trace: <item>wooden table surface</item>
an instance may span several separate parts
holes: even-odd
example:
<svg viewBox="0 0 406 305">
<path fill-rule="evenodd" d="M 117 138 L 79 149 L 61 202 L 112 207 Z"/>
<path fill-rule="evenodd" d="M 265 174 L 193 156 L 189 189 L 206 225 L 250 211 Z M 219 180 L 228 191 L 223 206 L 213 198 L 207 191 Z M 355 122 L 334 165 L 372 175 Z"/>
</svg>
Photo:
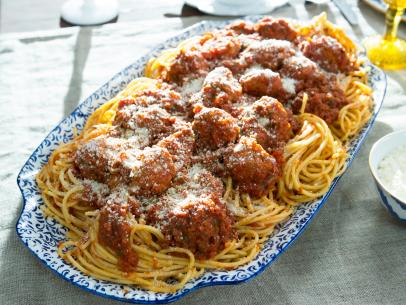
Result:
<svg viewBox="0 0 406 305">
<path fill-rule="evenodd" d="M 60 11 L 62 4 L 67 0 L 0 0 L 0 33 L 23 32 L 56 29 L 60 27 L 69 26 L 60 19 Z M 196 9 L 185 4 L 183 0 L 119 0 L 120 12 L 118 19 L 114 22 L 122 22 L 146 20 L 165 18 L 178 17 L 200 16 L 203 20 L 207 17 Z M 379 21 L 379 29 L 383 31 L 384 23 L 384 18 L 382 14 L 374 10 L 360 0 L 358 0 L 357 5 L 361 13 L 373 14 Z M 403 30 L 406 26 L 402 24 Z M 311 6 L 316 4 L 307 4 Z"/>
</svg>

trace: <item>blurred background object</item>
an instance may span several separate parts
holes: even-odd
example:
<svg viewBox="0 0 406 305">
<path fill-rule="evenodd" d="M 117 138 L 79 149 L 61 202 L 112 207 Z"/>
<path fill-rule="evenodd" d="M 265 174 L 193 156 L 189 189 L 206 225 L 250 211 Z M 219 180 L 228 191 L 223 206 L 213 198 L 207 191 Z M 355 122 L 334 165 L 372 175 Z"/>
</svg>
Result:
<svg viewBox="0 0 406 305">
<path fill-rule="evenodd" d="M 348 4 L 346 0 L 332 0 L 335 5 L 336 5 L 343 15 L 351 25 L 358 25 L 358 20 L 356 15 L 349 4 Z"/>
<path fill-rule="evenodd" d="M 368 58 L 375 64 L 385 69 L 399 69 L 406 68 L 406 41 L 397 37 L 398 29 L 404 11 L 406 7 L 406 0 L 384 0 L 388 5 L 386 13 L 386 30 L 384 36 L 376 35 L 366 38 L 363 43 L 366 49 Z"/>
<path fill-rule="evenodd" d="M 187 0 L 184 2 L 191 6 L 196 8 L 200 11 L 204 13 L 219 16 L 234 16 L 253 15 L 264 14 L 269 13 L 278 7 L 280 7 L 289 2 L 286 0 L 253 0 L 249 1 L 243 0 Z"/>
<path fill-rule="evenodd" d="M 369 6 L 375 10 L 385 14 L 388 6 L 384 1 L 385 0 L 363 0 L 364 3 L 368 4 L 368 6 Z M 402 22 L 406 22 L 406 10 L 401 18 Z"/>
<path fill-rule="evenodd" d="M 113 20 L 118 17 L 119 10 L 118 9 L 118 0 L 67 0 L 63 5 L 61 11 L 61 18 L 65 21 L 73 25 L 97 25 L 107 23 Z"/>
<path fill-rule="evenodd" d="M 60 19 L 61 15 L 61 8 L 67 0 L 0 0 L 0 33 L 23 32 L 54 29 L 72 25 Z M 111 22 L 120 22 L 118 23 L 157 20 L 164 17 L 174 18 L 175 17 L 198 17 L 199 19 L 188 18 L 184 19 L 185 24 L 190 25 L 201 20 L 210 19 L 215 19 L 216 17 L 207 15 L 203 13 L 196 8 L 188 4 L 191 1 L 199 1 L 197 0 L 119 0 L 120 7 L 119 16 Z M 356 14 L 357 12 L 359 23 L 364 25 L 358 31 L 366 36 L 384 31 L 384 23 L 381 14 L 367 4 L 373 2 L 383 6 L 384 8 L 383 0 L 346 0 Z M 301 19 L 310 17 L 309 12 L 314 10 L 320 12 L 328 9 L 329 0 L 298 0 L 301 2 L 305 2 L 303 6 L 296 7 L 292 4 L 294 0 L 290 0 L 289 3 L 273 12 L 277 15 L 279 10 L 283 8 L 292 7 L 294 14 L 292 18 Z M 400 31 L 401 37 L 406 29 L 406 25 L 402 25 Z"/>
</svg>

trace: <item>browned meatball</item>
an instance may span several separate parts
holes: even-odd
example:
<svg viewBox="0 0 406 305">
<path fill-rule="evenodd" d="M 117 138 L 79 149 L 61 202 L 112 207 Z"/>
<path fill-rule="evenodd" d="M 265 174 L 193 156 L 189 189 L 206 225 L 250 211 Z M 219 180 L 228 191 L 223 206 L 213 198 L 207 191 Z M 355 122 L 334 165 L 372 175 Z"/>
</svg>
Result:
<svg viewBox="0 0 406 305">
<path fill-rule="evenodd" d="M 250 46 L 241 53 L 241 61 L 246 64 L 247 67 L 255 63 L 262 65 L 264 67 L 269 68 L 275 71 L 279 70 L 284 60 L 285 60 L 293 56 L 296 52 L 291 43 L 287 41 L 271 39 L 267 39 L 252 43 Z"/>
<path fill-rule="evenodd" d="M 230 70 L 234 75 L 238 75 L 239 74 L 248 67 L 248 63 L 244 60 L 243 61 L 240 57 L 236 57 L 238 58 L 227 60 L 223 60 L 221 63 L 221 65 Z"/>
<path fill-rule="evenodd" d="M 218 177 L 226 177 L 225 172 L 224 166 L 223 159 L 224 154 L 227 149 L 227 147 L 223 147 L 216 150 L 211 150 L 199 151 L 199 153 L 194 155 L 192 158 L 192 163 L 195 164 L 197 163 L 202 165 L 203 166 L 212 173 Z"/>
<path fill-rule="evenodd" d="M 292 136 L 292 130 L 290 122 L 292 120 L 291 113 L 286 111 L 282 104 L 275 99 L 270 97 L 262 97 L 262 98 L 246 109 L 246 111 L 242 113 L 240 120 L 241 130 L 241 134 L 255 138 L 258 143 L 264 148 L 273 150 L 282 148 Z"/>
<path fill-rule="evenodd" d="M 174 82 L 178 84 L 182 84 L 185 78 L 192 78 L 192 76 L 199 77 L 202 73 L 205 74 L 209 69 L 209 64 L 203 56 L 199 50 L 182 49 L 175 59 L 167 69 L 168 70 L 163 71 L 163 79 L 169 82 Z"/>
<path fill-rule="evenodd" d="M 267 17 L 260 20 L 254 27 L 255 31 L 259 33 L 262 36 L 266 38 L 271 38 L 275 39 L 284 40 L 294 41 L 297 37 L 297 33 L 289 23 L 285 20 L 276 18 Z"/>
<path fill-rule="evenodd" d="M 168 84 L 164 83 L 159 83 L 160 88 L 148 89 L 135 92 L 132 94 L 132 98 L 128 98 L 120 100 L 118 104 L 118 109 L 124 108 L 128 105 L 137 105 L 140 107 L 147 107 L 150 105 L 158 105 L 170 113 L 178 114 L 185 111 L 185 105 L 180 94 L 175 91 L 170 89 Z"/>
<path fill-rule="evenodd" d="M 308 96 L 308 100 L 306 105 L 305 112 L 312 113 L 322 118 L 329 124 L 333 123 L 338 117 L 339 112 L 342 107 L 349 103 L 345 96 L 342 90 L 338 88 L 311 88 L 304 91 L 300 92 L 294 100 L 292 104 L 292 109 L 293 113 L 299 113 L 302 106 L 304 93 L 306 92 Z"/>
<path fill-rule="evenodd" d="M 230 70 L 223 67 L 219 67 L 211 71 L 206 77 L 204 81 L 202 90 L 201 95 L 202 102 L 205 106 L 210 107 L 215 107 L 224 109 L 232 103 L 236 102 L 241 97 L 242 91 L 241 85 L 239 83 L 233 76 Z"/>
<path fill-rule="evenodd" d="M 327 36 L 315 36 L 309 41 L 303 41 L 300 47 L 304 55 L 312 60 L 316 62 L 324 69 L 330 72 L 338 73 L 339 72 L 348 72 L 353 70 L 353 65 L 344 48 L 337 40 L 331 37 Z"/>
<path fill-rule="evenodd" d="M 106 182 L 110 179 L 114 180 L 114 176 L 119 175 L 120 168 L 122 161 L 120 154 L 120 152 L 130 147 L 129 141 L 123 139 L 101 136 L 91 140 L 79 147 L 74 156 L 74 163 L 82 178 L 94 180 L 101 182 Z"/>
<path fill-rule="evenodd" d="M 164 109 L 168 112 L 172 114 L 177 114 L 185 112 L 185 105 L 179 93 L 173 90 L 166 88 L 160 89 L 154 89 L 146 90 L 142 91 L 142 95 L 137 99 L 141 98 L 144 99 L 147 105 L 158 105 Z M 165 87 L 163 83 L 161 87 Z"/>
<path fill-rule="evenodd" d="M 266 127 L 269 131 L 272 139 L 271 148 L 278 148 L 284 146 L 292 136 L 292 132 L 290 123 L 290 113 L 287 112 L 282 104 L 277 100 L 273 98 L 269 97 L 263 97 L 252 105 L 252 109 L 258 119 L 258 121 Z"/>
<path fill-rule="evenodd" d="M 129 205 L 114 204 L 110 204 L 103 207 L 100 212 L 98 236 L 98 239 L 102 245 L 106 246 L 114 250 L 118 257 L 118 264 L 121 270 L 128 272 L 133 271 L 137 267 L 138 261 L 138 254 L 131 248 L 130 236 L 132 227 L 126 217 L 129 211 Z"/>
<path fill-rule="evenodd" d="M 209 60 L 227 58 L 232 58 L 236 57 L 239 53 L 241 48 L 241 42 L 236 38 L 232 36 L 214 35 L 215 36 L 209 35 L 213 37 L 209 37 L 203 44 L 201 50 L 203 57 Z"/>
<path fill-rule="evenodd" d="M 238 34 L 251 34 L 255 32 L 254 30 L 254 26 L 251 22 L 247 21 L 244 21 L 240 20 L 242 21 L 237 21 L 227 26 L 226 25 L 226 29 L 229 29 L 233 31 Z"/>
<path fill-rule="evenodd" d="M 310 81 L 318 74 L 321 74 L 315 63 L 309 59 L 303 56 L 294 56 L 288 58 L 283 61 L 283 65 L 281 71 L 280 70 L 281 75 L 289 77 L 297 80 Z"/>
<path fill-rule="evenodd" d="M 203 166 L 203 164 L 197 163 L 188 169 L 187 178 L 186 182 L 185 182 L 184 186 L 188 193 L 196 193 L 200 195 L 208 196 L 210 195 L 214 195 L 219 198 L 221 198 L 224 191 L 224 187 L 223 183 L 220 178 L 216 177 Z"/>
<path fill-rule="evenodd" d="M 176 121 L 176 118 L 170 114 L 158 104 L 153 104 L 146 107 L 143 106 L 138 103 L 133 104 L 128 101 L 125 103 L 120 103 L 116 113 L 113 125 L 118 127 L 121 133 L 121 136 L 130 139 L 139 141 L 139 149 L 156 143 L 160 139 L 170 134 L 174 129 L 174 125 Z"/>
<path fill-rule="evenodd" d="M 255 139 L 259 145 L 261 145 L 264 149 L 268 149 L 270 147 L 272 139 L 270 133 L 267 128 L 259 123 L 257 118 L 254 117 L 256 116 L 247 115 L 246 113 L 246 116 L 242 117 L 240 121 L 241 131 L 241 135 L 249 137 Z"/>
<path fill-rule="evenodd" d="M 196 112 L 193 123 L 193 129 L 195 133 L 198 147 L 202 149 L 208 148 L 211 149 L 216 149 L 226 145 L 235 141 L 239 134 L 239 128 L 237 124 L 237 120 L 225 111 L 217 108 L 202 108 L 198 107 L 195 111 Z"/>
<path fill-rule="evenodd" d="M 240 84 L 242 85 L 243 91 L 249 94 L 256 96 L 262 96 L 266 95 L 268 96 L 277 97 L 282 96 L 286 94 L 283 88 L 282 81 L 279 74 L 269 69 L 253 69 L 244 74 L 240 79 Z"/>
<path fill-rule="evenodd" d="M 208 259 L 213 257 L 225 248 L 227 242 L 235 238 L 236 234 L 232 227 L 233 220 L 228 213 L 224 203 L 215 196 L 202 197 L 198 198 L 191 196 L 178 203 L 167 215 L 167 219 L 161 226 L 164 235 L 168 246 L 175 246 L 189 249 L 194 253 L 197 259 Z"/>
<path fill-rule="evenodd" d="M 96 182 L 96 181 L 86 179 L 83 183 L 84 188 L 82 192 L 82 200 L 90 206 L 94 208 L 101 208 L 107 205 L 113 204 L 126 205 L 129 207 L 129 211 L 135 216 L 141 216 L 140 205 L 137 199 L 129 194 L 124 185 L 119 185 L 115 188 L 111 189 L 105 184 Z"/>
<path fill-rule="evenodd" d="M 99 208 L 105 205 L 106 203 L 106 197 L 110 194 L 110 190 L 108 186 L 105 184 L 97 182 L 97 181 L 85 179 L 83 182 L 82 200 L 90 206 L 92 207 Z"/>
<path fill-rule="evenodd" d="M 74 161 L 82 177 L 85 178 L 107 183 L 111 189 L 121 183 L 129 184 L 131 192 L 135 194 L 156 194 L 165 190 L 169 187 L 171 180 L 175 174 L 175 167 L 170 153 L 164 148 L 157 147 L 147 148 L 142 150 L 130 148 L 129 141 L 110 137 L 100 137 L 92 140 L 79 148 L 75 155 Z"/>
<path fill-rule="evenodd" d="M 279 164 L 276 159 L 265 150 L 262 146 L 257 143 L 255 139 L 243 136 L 235 146 L 225 155 L 224 160 L 225 167 L 227 171 L 242 192 L 248 193 L 250 195 L 257 198 L 267 194 L 280 177 L 282 164 Z"/>
<path fill-rule="evenodd" d="M 128 150 L 122 153 L 121 156 L 123 160 L 121 170 L 120 172 L 123 178 L 128 181 L 130 193 L 137 195 L 145 195 L 158 194 L 163 192 L 170 186 L 172 179 L 176 173 L 176 169 L 171 155 L 166 148 L 162 148 L 158 146 L 154 146 L 143 150 Z"/>
<path fill-rule="evenodd" d="M 158 142 L 156 145 L 167 149 L 172 156 L 177 171 L 178 171 L 189 166 L 191 161 L 193 149 L 194 149 L 195 139 L 193 130 L 189 126 L 185 126 L 185 127 Z"/>
</svg>

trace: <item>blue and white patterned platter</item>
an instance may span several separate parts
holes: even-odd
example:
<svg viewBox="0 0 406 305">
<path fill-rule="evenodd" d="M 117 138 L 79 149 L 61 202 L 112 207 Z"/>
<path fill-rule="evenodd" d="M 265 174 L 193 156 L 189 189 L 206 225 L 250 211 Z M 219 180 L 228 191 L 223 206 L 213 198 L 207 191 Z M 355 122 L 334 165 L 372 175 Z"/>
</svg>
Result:
<svg viewBox="0 0 406 305">
<path fill-rule="evenodd" d="M 50 269 L 69 282 L 90 292 L 101 296 L 127 302 L 146 304 L 155 304 L 172 302 L 201 287 L 216 285 L 236 284 L 244 282 L 258 275 L 276 260 L 302 232 L 324 204 L 341 177 L 335 178 L 328 192 L 320 199 L 300 206 L 287 222 L 279 226 L 271 238 L 267 241 L 257 257 L 249 263 L 235 270 L 229 271 L 208 271 L 201 276 L 187 283 L 184 288 L 174 293 L 157 293 L 137 288 L 96 279 L 82 273 L 61 259 L 57 253 L 57 244 L 65 238 L 66 229 L 51 218 L 45 218 L 40 208 L 43 203 L 38 187 L 35 181 L 35 175 L 47 161 L 50 155 L 61 142 L 66 143 L 72 139 L 74 126 L 81 131 L 88 116 L 99 106 L 113 97 L 132 80 L 143 75 L 144 66 L 150 57 L 156 56 L 163 50 L 176 46 L 180 42 L 192 36 L 217 28 L 223 27 L 231 21 L 216 22 L 216 21 L 198 23 L 159 45 L 153 50 L 120 72 L 85 100 L 66 118 L 59 125 L 55 127 L 28 159 L 18 175 L 17 182 L 23 197 L 23 207 L 16 226 L 17 233 L 23 244 Z M 369 80 L 374 92 L 374 113 L 371 119 L 358 136 L 350 145 L 347 166 L 350 165 L 372 125 L 383 101 L 386 89 L 386 76 L 382 71 L 367 63 L 370 67 Z M 247 19 L 255 21 L 260 17 L 251 17 Z"/>
</svg>

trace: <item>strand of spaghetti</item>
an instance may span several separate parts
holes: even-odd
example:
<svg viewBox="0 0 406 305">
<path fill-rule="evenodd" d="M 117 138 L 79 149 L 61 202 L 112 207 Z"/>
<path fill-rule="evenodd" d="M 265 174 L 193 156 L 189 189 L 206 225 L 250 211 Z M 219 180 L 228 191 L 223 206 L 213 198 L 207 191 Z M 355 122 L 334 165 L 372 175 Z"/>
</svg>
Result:
<svg viewBox="0 0 406 305">
<path fill-rule="evenodd" d="M 314 115 L 305 113 L 299 116 L 304 122 L 302 130 L 299 133 L 286 147 L 286 163 L 284 169 L 285 174 L 278 185 L 278 197 L 283 201 L 293 205 L 313 200 L 324 194 L 330 186 L 331 182 L 341 171 L 344 166 L 346 155 L 344 147 L 339 142 L 334 140 L 332 133 L 326 123 L 321 119 Z M 305 135 L 308 139 L 300 141 Z M 323 167 L 318 165 L 323 163 Z"/>
</svg>

